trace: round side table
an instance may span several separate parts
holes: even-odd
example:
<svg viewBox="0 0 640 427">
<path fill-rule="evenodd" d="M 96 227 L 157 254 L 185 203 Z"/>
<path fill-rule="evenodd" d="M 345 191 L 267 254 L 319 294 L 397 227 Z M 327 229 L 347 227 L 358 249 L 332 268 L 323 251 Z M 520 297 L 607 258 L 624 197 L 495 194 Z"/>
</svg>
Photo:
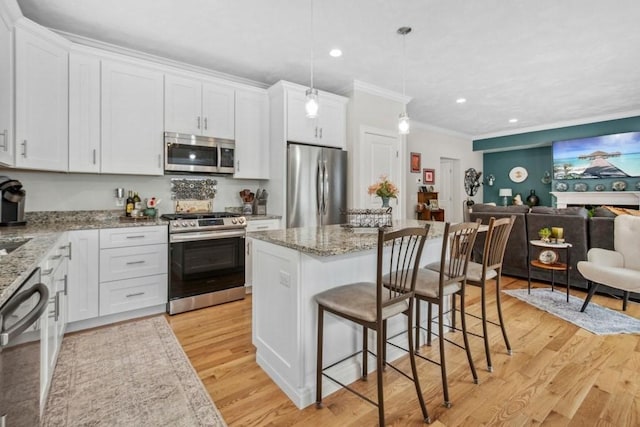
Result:
<svg viewBox="0 0 640 427">
<path fill-rule="evenodd" d="M 529 247 L 528 280 L 528 289 L 529 295 L 531 290 L 531 269 L 532 267 L 551 271 L 551 289 L 554 290 L 555 280 L 554 275 L 555 271 L 564 271 L 566 276 L 567 294 L 567 302 L 569 301 L 570 289 L 570 249 L 572 245 L 566 242 L 558 243 L 545 242 L 541 240 L 529 240 Z M 565 251 L 566 257 L 566 263 L 560 262 L 560 257 L 558 251 Z M 538 257 L 532 259 L 533 248 L 537 248 Z"/>
</svg>

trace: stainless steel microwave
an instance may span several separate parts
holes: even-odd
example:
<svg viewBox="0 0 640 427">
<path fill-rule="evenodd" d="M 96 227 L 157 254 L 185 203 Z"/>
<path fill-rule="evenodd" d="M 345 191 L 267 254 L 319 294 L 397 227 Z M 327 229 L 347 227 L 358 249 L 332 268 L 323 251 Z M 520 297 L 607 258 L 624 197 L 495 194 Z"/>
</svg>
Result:
<svg viewBox="0 0 640 427">
<path fill-rule="evenodd" d="M 165 150 L 165 172 L 223 173 L 231 174 L 235 172 L 234 165 L 235 142 L 231 140 L 200 136 L 165 132 L 164 136 Z"/>
</svg>

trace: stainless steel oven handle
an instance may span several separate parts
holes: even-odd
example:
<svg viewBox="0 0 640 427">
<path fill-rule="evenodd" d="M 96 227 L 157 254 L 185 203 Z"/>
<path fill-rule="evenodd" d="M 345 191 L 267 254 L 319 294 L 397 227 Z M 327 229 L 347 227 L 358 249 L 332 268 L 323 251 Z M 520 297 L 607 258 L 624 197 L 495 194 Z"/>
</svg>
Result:
<svg viewBox="0 0 640 427">
<path fill-rule="evenodd" d="M 23 291 L 17 295 L 8 303 L 4 307 L 0 314 L 0 318 L 12 313 L 17 307 L 36 293 L 40 294 L 40 299 L 34 308 L 26 315 L 12 326 L 0 333 L 0 348 L 8 345 L 11 340 L 20 334 L 36 321 L 46 309 L 49 297 L 49 292 L 47 286 L 41 283 L 38 283 L 27 290 Z"/>
<path fill-rule="evenodd" d="M 246 234 L 244 229 L 242 230 L 219 231 L 203 232 L 199 232 L 179 233 L 170 235 L 170 243 L 179 242 L 206 240 L 239 237 L 245 237 Z"/>
</svg>

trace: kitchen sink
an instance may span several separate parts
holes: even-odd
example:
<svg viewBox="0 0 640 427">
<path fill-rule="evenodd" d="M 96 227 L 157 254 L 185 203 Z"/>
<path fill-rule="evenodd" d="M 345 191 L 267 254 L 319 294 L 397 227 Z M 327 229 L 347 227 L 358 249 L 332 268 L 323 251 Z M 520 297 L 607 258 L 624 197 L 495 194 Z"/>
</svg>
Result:
<svg viewBox="0 0 640 427">
<path fill-rule="evenodd" d="M 24 239 L 15 241 L 0 242 L 0 255 L 5 255 L 10 253 L 19 248 L 30 240 L 31 239 Z"/>
</svg>

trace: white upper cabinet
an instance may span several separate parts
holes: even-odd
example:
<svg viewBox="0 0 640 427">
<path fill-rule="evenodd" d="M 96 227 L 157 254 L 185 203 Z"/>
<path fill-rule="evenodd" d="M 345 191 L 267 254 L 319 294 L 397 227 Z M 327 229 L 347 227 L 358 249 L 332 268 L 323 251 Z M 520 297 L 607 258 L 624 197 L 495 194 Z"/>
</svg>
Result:
<svg viewBox="0 0 640 427">
<path fill-rule="evenodd" d="M 305 102 L 305 90 L 294 88 L 286 88 L 287 140 L 341 148 L 346 148 L 346 99 L 335 95 L 320 91 L 318 98 L 320 107 L 317 119 L 307 119 L 304 106 Z"/>
<path fill-rule="evenodd" d="M 236 89 L 235 128 L 235 139 L 236 143 L 235 154 L 235 169 L 234 178 L 259 179 L 269 179 L 269 120 L 268 97 L 266 91 Z"/>
<path fill-rule="evenodd" d="M 14 96 L 13 83 L 13 69 L 14 65 L 13 56 L 13 25 L 9 22 L 9 18 L 0 13 L 0 95 L 0 127 L 0 164 L 11 166 L 14 164 L 13 151 L 13 102 Z"/>
<path fill-rule="evenodd" d="M 18 22 L 15 29 L 16 45 L 16 113 L 16 147 L 15 166 L 23 168 L 60 171 L 68 171 L 68 53 L 70 42 L 28 20 L 24 19 Z"/>
<path fill-rule="evenodd" d="M 102 107 L 101 111 L 102 125 L 101 139 L 102 143 L 102 172 L 145 175 L 163 175 L 163 73 L 140 65 L 119 62 L 105 59 L 102 63 Z"/>
<path fill-rule="evenodd" d="M 165 131 L 174 132 L 228 139 L 235 139 L 235 91 L 233 87 L 172 75 L 165 75 Z"/>
<path fill-rule="evenodd" d="M 81 53 L 71 50 L 69 60 L 69 172 L 99 173 L 101 169 L 100 124 L 100 58 L 93 55 Z"/>
</svg>

